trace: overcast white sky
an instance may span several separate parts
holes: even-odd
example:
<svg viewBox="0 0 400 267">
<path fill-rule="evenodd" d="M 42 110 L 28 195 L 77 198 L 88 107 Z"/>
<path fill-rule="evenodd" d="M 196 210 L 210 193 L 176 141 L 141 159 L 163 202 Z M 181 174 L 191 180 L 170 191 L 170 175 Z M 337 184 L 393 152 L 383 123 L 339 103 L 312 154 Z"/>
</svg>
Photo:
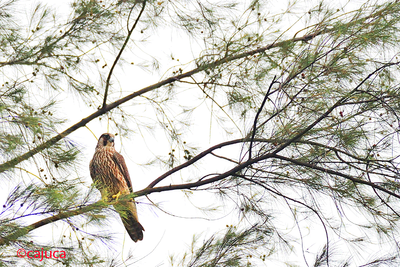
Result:
<svg viewBox="0 0 400 267">
<path fill-rule="evenodd" d="M 238 220 L 236 212 L 232 212 L 234 207 L 228 203 L 222 205 L 209 194 L 199 192 L 188 200 L 182 192 L 166 192 L 151 195 L 151 200 L 160 205 L 169 215 L 151 206 L 146 198 L 137 198 L 139 219 L 145 230 L 143 241 L 136 243 L 130 240 L 118 216 L 110 219 L 110 223 L 104 226 L 104 231 L 115 233 L 115 243 L 112 248 L 106 248 L 103 244 L 99 244 L 96 249 L 115 255 L 121 252 L 120 259 L 126 259 L 130 250 L 138 261 L 135 266 L 169 266 L 168 257 L 172 254 L 180 256 L 189 249 L 194 234 L 201 235 L 200 241 L 214 233 L 225 229 L 227 224 L 233 224 Z M 161 75 L 171 67 L 191 62 L 200 53 L 201 49 L 198 43 L 191 43 L 183 34 L 178 32 L 158 31 L 156 37 L 160 42 L 150 42 L 146 45 L 147 51 L 143 51 L 142 57 L 132 59 L 135 63 L 147 60 L 149 54 L 169 60 L 161 63 L 160 72 L 154 75 L 134 66 L 116 70 L 116 77 L 121 87 L 122 94 L 132 92 L 161 80 Z M 159 131 L 152 134 L 148 132 L 139 132 L 145 136 L 140 139 L 129 141 L 124 139 L 124 149 L 121 149 L 120 139 L 116 139 L 116 147 L 124 156 L 127 162 L 134 189 L 139 191 L 164 172 L 165 168 L 150 168 L 142 166 L 157 153 L 168 155 L 170 148 L 166 136 Z M 195 126 L 187 130 L 190 139 L 186 140 L 188 144 L 193 143 L 203 149 L 227 139 L 226 135 L 217 127 L 210 127 L 210 118 L 208 114 L 201 122 L 198 117 Z M 68 137 L 75 142 L 86 155 L 86 159 L 81 164 L 80 169 L 72 171 L 71 177 L 80 176 L 89 188 L 91 182 L 88 166 L 97 141 L 89 130 L 85 128 L 81 128 Z M 79 101 L 79 97 L 66 93 L 56 92 L 53 97 L 63 100 L 62 106 L 58 108 L 66 110 L 65 116 L 68 120 L 66 127 L 78 121 L 84 116 L 91 114 L 94 110 L 87 107 Z M 37 3 L 44 3 L 55 10 L 57 14 L 67 14 L 70 1 L 66 0 L 44 0 L 42 1 L 20 1 L 21 8 L 17 11 L 21 17 L 21 21 L 28 21 Z M 58 223 L 33 231 L 33 235 L 57 240 L 61 234 L 70 235 L 70 228 L 64 223 Z M 107 124 L 95 120 L 86 126 L 99 137 L 103 133 L 108 131 Z M 219 212 L 210 217 L 192 206 L 202 207 L 219 207 Z M 3 196 L 5 198 L 13 186 L 11 183 Z M 171 52 L 179 62 L 170 58 Z M 39 102 L 42 100 L 39 94 L 35 96 Z M 207 161 L 199 166 L 206 166 L 211 161 Z M 205 105 L 204 114 L 210 113 Z M 143 118 L 147 114 L 137 114 Z M 127 103 L 124 107 L 129 106 L 135 104 Z M 104 62 L 111 66 L 111 57 L 109 62 Z M 138 112 L 137 108 L 133 108 L 134 112 Z M 75 238 L 72 232 L 72 241 Z"/>
<path fill-rule="evenodd" d="M 121 259 L 127 257 L 129 249 L 138 261 L 135 266 L 169 266 L 168 258 L 170 254 L 181 255 L 189 249 L 194 234 L 201 235 L 200 241 L 214 233 L 223 232 L 228 224 L 236 224 L 239 219 L 232 203 L 221 203 L 210 194 L 198 192 L 189 199 L 181 192 L 166 192 L 151 194 L 151 199 L 172 215 L 167 214 L 151 206 L 145 197 L 137 198 L 139 219 L 145 229 L 144 240 L 135 244 L 131 241 L 118 217 L 110 219 L 110 223 L 104 226 L 104 231 L 110 231 L 125 242 L 116 242 L 109 252 L 111 254 L 121 253 Z M 183 65 L 184 70 L 190 69 L 191 65 L 185 65 L 198 56 L 202 49 L 201 42 L 189 41 L 182 32 L 170 31 L 166 27 L 164 31 L 157 31 L 157 35 L 146 46 L 147 51 L 143 51 L 142 58 L 131 58 L 135 65 L 120 69 L 116 72 L 116 76 L 121 86 L 121 94 L 132 92 L 159 81 L 163 73 L 173 66 Z M 144 137 L 131 140 L 124 139 L 123 150 L 120 139 L 116 139 L 116 146 L 126 159 L 133 184 L 134 190 L 140 190 L 164 172 L 164 168 L 147 167 L 143 166 L 155 153 L 168 154 L 170 148 L 165 135 L 157 135 L 162 131 L 155 131 L 154 135 L 141 129 L 137 129 L 138 135 Z M 188 138 L 187 143 L 201 147 L 200 151 L 212 145 L 238 136 L 229 136 L 220 129 L 217 122 L 210 118 L 210 106 L 202 105 L 193 119 L 195 123 L 194 127 L 187 129 L 186 134 Z M 75 170 L 77 176 L 82 177 L 88 187 L 91 183 L 88 166 L 97 141 L 89 130 L 85 128 L 81 128 L 68 137 L 77 143 L 86 156 L 79 169 Z M 75 97 L 70 95 L 63 105 L 67 106 L 66 118 L 68 118 L 67 126 L 77 122 L 84 116 L 91 114 L 94 110 L 86 107 Z M 149 54 L 161 58 L 161 67 L 159 73 L 151 73 L 141 70 L 135 63 L 149 58 Z M 55 240 L 61 232 L 68 233 L 68 227 L 64 224 L 58 223 L 35 231 L 33 235 L 49 237 L 52 233 Z M 41 2 L 53 7 L 57 13 L 66 13 L 70 0 L 42 0 Z M 225 166 L 216 161 L 205 160 L 205 162 L 186 174 L 191 175 L 201 172 L 201 168 L 225 169 Z M 108 131 L 107 124 L 95 120 L 87 125 L 98 137 L 103 133 Z M 210 217 L 192 206 L 205 207 L 218 206 L 220 211 L 212 216 L 213 220 L 206 220 Z M 28 19 L 37 1 L 27 1 L 22 1 L 24 9 L 18 11 Z M 286 2 L 271 1 L 271 8 L 285 10 Z M 131 107 L 132 112 L 139 112 L 142 108 L 135 105 L 135 100 L 124 105 L 128 111 Z M 239 156 L 240 146 L 221 152 L 231 156 Z M 299 250 L 298 254 L 294 259 L 301 267 L 304 263 Z M 319 251 L 319 247 L 310 244 L 309 250 L 314 252 Z M 288 231 L 296 235 L 296 230 L 293 225 Z M 101 250 L 108 251 L 101 243 L 97 248 Z M 170 59 L 171 52 L 180 62 Z M 58 98 L 65 96 L 61 93 L 54 96 Z M 315 254 L 311 253 L 306 257 L 313 258 Z M 321 240 L 317 234 L 316 243 Z M 309 5 L 310 1 L 305 1 L 304 5 Z M 188 94 L 188 99 L 196 97 Z M 293 24 L 295 19 L 287 21 Z M 200 114 L 207 114 L 204 118 Z M 141 54 L 135 51 L 135 55 Z M 353 1 L 358 3 L 363 1 Z"/>
</svg>

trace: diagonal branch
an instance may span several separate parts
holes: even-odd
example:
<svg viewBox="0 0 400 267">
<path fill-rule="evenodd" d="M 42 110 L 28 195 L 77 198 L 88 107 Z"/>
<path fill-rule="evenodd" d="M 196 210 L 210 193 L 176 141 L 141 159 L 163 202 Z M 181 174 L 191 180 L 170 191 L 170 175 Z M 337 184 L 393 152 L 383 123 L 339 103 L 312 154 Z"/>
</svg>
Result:
<svg viewBox="0 0 400 267">
<path fill-rule="evenodd" d="M 223 147 L 239 143 L 246 142 L 247 142 L 246 139 L 236 139 L 228 141 L 216 145 L 211 147 L 206 150 L 195 156 L 191 159 L 180 165 L 168 171 L 156 179 L 147 186 L 146 189 L 154 188 L 154 186 L 166 178 L 174 173 L 179 171 L 193 164 L 199 160 L 207 155 L 212 153 L 214 150 L 219 149 Z"/>
<path fill-rule="evenodd" d="M 321 31 L 288 40 L 283 41 L 270 44 L 264 47 L 223 58 L 210 63 L 201 65 L 190 71 L 171 77 L 149 86 L 141 89 L 118 100 L 105 106 L 92 114 L 71 126 L 67 129 L 38 146 L 30 150 L 24 154 L 1 164 L 0 165 L 0 173 L 12 168 L 19 163 L 28 159 L 34 155 L 52 146 L 56 143 L 76 130 L 84 126 L 91 121 L 126 102 L 136 97 L 171 83 L 175 82 L 206 70 L 213 69 L 219 66 L 235 60 L 247 57 L 264 52 L 273 48 L 281 46 L 289 42 L 300 42 L 312 39 L 327 32 L 328 30 Z"/>
<path fill-rule="evenodd" d="M 171 185 L 167 186 L 153 187 L 149 186 L 142 190 L 137 191 L 131 194 L 120 198 L 119 201 L 129 201 L 129 197 L 137 197 L 151 194 L 152 193 L 177 190 L 198 188 L 198 187 L 214 183 L 222 180 L 230 176 L 237 175 L 238 172 L 253 164 L 263 161 L 270 158 L 274 158 L 279 159 L 293 163 L 298 166 L 303 166 L 348 179 L 355 183 L 367 185 L 375 189 L 379 190 L 397 198 L 400 199 L 400 195 L 397 194 L 375 183 L 359 179 L 349 175 L 340 172 L 325 168 L 312 164 L 289 158 L 271 153 L 269 153 L 262 156 L 249 160 L 238 165 L 223 173 L 208 179 L 199 180 L 195 182 Z M 24 227 L 13 233 L 4 237 L 0 238 L 0 246 L 8 243 L 40 227 L 60 220 L 79 215 L 98 209 L 106 208 L 108 204 L 101 200 L 94 203 L 74 210 L 63 212 L 53 216 L 44 219 L 25 227 Z M 238 139 L 230 141 L 233 143 L 237 143 L 242 141 Z"/>
</svg>

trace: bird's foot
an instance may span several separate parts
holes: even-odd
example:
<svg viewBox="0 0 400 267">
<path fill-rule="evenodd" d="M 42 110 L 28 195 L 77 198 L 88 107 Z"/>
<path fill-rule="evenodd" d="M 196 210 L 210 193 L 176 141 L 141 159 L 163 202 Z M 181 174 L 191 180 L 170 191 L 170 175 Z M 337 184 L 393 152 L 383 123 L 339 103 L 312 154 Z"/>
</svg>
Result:
<svg viewBox="0 0 400 267">
<path fill-rule="evenodd" d="M 115 198 L 117 202 L 119 200 L 117 199 L 121 196 L 121 192 L 118 192 L 118 193 L 112 196 L 112 198 Z"/>
</svg>

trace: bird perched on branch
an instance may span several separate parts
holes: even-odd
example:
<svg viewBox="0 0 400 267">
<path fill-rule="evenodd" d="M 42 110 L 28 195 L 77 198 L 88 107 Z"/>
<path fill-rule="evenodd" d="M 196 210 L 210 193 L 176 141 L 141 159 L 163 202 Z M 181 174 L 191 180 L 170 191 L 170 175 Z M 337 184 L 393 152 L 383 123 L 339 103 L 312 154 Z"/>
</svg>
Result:
<svg viewBox="0 0 400 267">
<path fill-rule="evenodd" d="M 132 199 L 128 201 L 124 201 L 118 202 L 118 197 L 127 194 L 132 193 L 132 185 L 126 164 L 123 156 L 116 151 L 114 145 L 114 135 L 109 133 L 105 133 L 100 136 L 97 144 L 93 158 L 90 163 L 90 173 L 96 187 L 101 193 L 102 197 L 108 201 L 114 198 L 118 203 L 113 205 L 120 215 L 122 221 L 129 235 L 134 242 L 136 242 L 143 239 L 143 234 L 144 229 L 140 222 L 139 224 L 135 201 Z"/>
</svg>

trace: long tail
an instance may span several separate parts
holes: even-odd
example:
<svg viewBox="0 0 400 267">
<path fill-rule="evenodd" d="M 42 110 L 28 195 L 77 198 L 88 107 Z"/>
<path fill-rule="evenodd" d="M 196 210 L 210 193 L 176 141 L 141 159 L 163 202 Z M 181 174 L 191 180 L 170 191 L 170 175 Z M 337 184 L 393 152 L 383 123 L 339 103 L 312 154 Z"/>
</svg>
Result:
<svg viewBox="0 0 400 267">
<path fill-rule="evenodd" d="M 122 221 L 129 235 L 134 242 L 136 242 L 140 240 L 143 240 L 143 233 L 144 229 L 142 225 L 139 223 L 136 208 L 135 202 L 133 201 L 132 201 L 121 207 L 121 205 L 114 205 L 114 206 L 119 213 Z"/>
</svg>

